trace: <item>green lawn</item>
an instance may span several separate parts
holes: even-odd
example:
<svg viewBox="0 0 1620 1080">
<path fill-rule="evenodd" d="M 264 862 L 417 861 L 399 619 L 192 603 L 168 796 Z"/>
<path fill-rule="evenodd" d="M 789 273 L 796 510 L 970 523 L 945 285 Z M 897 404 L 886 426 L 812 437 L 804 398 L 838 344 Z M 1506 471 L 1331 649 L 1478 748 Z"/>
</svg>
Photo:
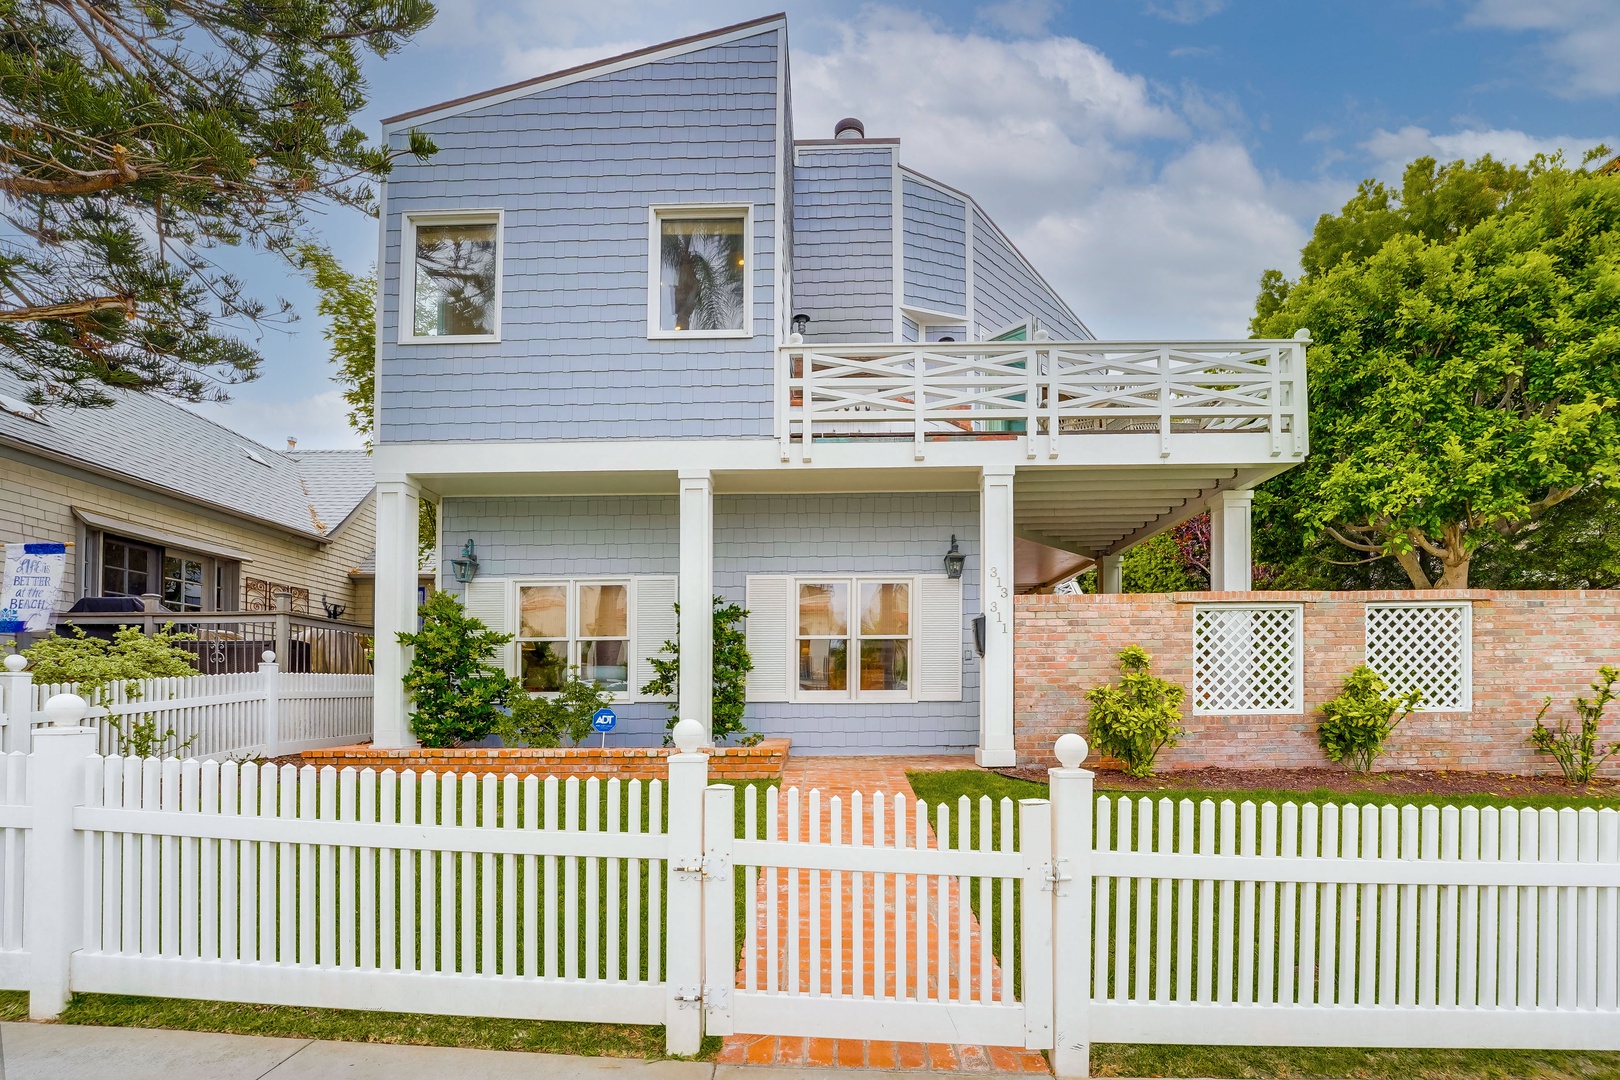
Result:
<svg viewBox="0 0 1620 1080">
<path fill-rule="evenodd" d="M 1502 1051 L 1193 1046 L 1097 1043 L 1092 1047 L 1093 1076 L 1272 1078 L 1279 1080 L 1309 1080 L 1313 1078 L 1365 1078 L 1369 1080 L 1620 1080 L 1620 1052 Z M 1161 792 L 1098 792 L 1102 794 L 1222 800 L 1313 803 L 1547 807 L 1616 806 L 1620 800 L 1571 796 L 1496 798 L 1481 794 L 1456 797 L 1392 796 L 1375 792 L 1345 794 L 1322 791 L 1215 791 L 1173 789 Z M 1046 798 L 1046 785 L 977 770 L 909 773 L 914 792 L 928 803 L 937 828 L 937 805 L 943 801 L 954 807 L 963 795 L 976 805 L 981 796 L 990 796 L 998 816 L 1000 799 Z M 957 821 L 953 813 L 949 842 L 954 845 Z"/>
</svg>

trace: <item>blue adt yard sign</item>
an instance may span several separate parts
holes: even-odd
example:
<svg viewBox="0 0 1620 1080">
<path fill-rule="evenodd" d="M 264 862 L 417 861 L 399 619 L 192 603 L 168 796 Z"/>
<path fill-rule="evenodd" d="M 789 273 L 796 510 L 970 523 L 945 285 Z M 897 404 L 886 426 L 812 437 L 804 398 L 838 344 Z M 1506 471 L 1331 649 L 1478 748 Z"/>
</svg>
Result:
<svg viewBox="0 0 1620 1080">
<path fill-rule="evenodd" d="M 616 713 L 610 708 L 603 708 L 598 710 L 593 714 L 591 723 L 594 730 L 602 734 L 602 746 L 606 746 L 606 734 L 613 730 L 616 724 Z"/>
</svg>

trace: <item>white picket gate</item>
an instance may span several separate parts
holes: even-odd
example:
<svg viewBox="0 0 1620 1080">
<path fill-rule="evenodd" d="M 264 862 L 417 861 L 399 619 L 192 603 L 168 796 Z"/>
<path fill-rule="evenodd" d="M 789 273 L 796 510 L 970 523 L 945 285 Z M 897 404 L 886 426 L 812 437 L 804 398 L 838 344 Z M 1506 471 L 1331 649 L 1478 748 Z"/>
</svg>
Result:
<svg viewBox="0 0 1620 1080">
<path fill-rule="evenodd" d="M 926 803 L 899 795 L 821 799 L 821 794 L 771 788 L 764 793 L 762 816 L 755 799 L 745 798 L 743 837 L 734 840 L 730 788 L 713 788 L 706 818 L 708 861 L 731 869 L 742 877 L 744 932 L 739 984 L 709 1011 L 709 1031 L 1005 1045 L 1043 1049 L 1051 1046 L 1050 979 L 1051 906 L 1040 901 L 1050 857 L 1050 817 L 1046 801 L 1028 801 L 1018 806 L 1022 845 L 1014 846 L 1012 800 L 1003 800 L 998 831 L 992 836 L 991 799 L 981 799 L 976 828 L 972 805 L 964 798 L 957 809 L 955 847 L 944 842 L 952 833 L 949 806 L 940 807 L 939 844 L 929 847 L 930 825 Z M 1021 938 L 1024 996 L 1014 997 L 1014 937 Z M 710 906 L 727 905 L 728 880 L 719 875 Z M 975 890 L 986 931 L 971 913 Z M 725 926 L 710 926 L 711 938 L 724 935 Z"/>
</svg>

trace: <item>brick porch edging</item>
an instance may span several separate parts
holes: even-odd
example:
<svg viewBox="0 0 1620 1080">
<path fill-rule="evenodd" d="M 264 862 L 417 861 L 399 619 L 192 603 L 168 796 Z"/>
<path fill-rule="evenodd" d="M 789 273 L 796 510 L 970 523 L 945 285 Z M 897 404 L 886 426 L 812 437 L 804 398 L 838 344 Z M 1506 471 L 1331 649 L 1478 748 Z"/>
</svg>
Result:
<svg viewBox="0 0 1620 1080">
<path fill-rule="evenodd" d="M 366 744 L 304 751 L 301 756 L 309 765 L 324 766 L 485 774 L 588 776 L 651 779 L 664 779 L 667 775 L 666 758 L 675 751 L 670 747 L 473 748 L 383 750 Z M 789 752 L 790 739 L 769 737 L 756 746 L 723 746 L 710 749 L 709 775 L 716 779 L 779 779 Z"/>
</svg>

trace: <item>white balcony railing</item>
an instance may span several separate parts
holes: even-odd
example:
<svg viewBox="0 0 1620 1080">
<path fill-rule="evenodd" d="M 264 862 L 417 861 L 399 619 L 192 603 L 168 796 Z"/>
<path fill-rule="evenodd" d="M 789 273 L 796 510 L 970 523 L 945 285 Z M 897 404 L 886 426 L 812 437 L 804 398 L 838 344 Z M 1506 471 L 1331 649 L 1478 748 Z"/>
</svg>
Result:
<svg viewBox="0 0 1620 1080">
<path fill-rule="evenodd" d="M 1158 456 L 1169 459 L 1180 437 L 1234 437 L 1268 457 L 1301 456 L 1308 450 L 1305 353 L 1309 338 L 1175 343 L 1065 341 L 935 344 L 796 344 L 779 348 L 776 429 L 782 460 L 809 460 L 817 442 L 912 441 L 916 459 L 923 460 L 930 444 L 964 440 L 1022 440 L 1027 458 L 1058 457 L 1071 440 L 1113 435 L 1158 435 Z"/>
</svg>

